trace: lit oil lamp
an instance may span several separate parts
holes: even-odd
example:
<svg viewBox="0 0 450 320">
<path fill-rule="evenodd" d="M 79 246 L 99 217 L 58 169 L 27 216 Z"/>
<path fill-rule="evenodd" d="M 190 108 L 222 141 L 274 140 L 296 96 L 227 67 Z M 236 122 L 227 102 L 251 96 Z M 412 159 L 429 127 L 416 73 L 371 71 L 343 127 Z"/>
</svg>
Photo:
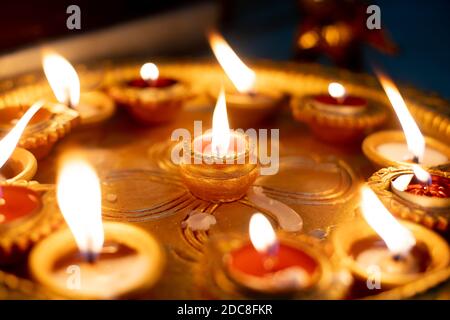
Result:
<svg viewBox="0 0 450 320">
<path fill-rule="evenodd" d="M 60 104 L 45 103 L 40 101 L 30 106 L 7 106 L 0 108 L 0 136 L 4 136 L 4 139 L 11 140 L 17 140 L 15 145 L 17 144 L 21 147 L 30 151 L 38 159 L 44 158 L 52 149 L 55 143 L 72 129 L 78 122 L 78 114 L 74 111 Z M 5 157 L 6 153 L 1 156 Z"/>
<path fill-rule="evenodd" d="M 381 131 L 368 136 L 364 141 L 362 147 L 364 153 L 377 168 L 400 165 L 409 165 L 412 163 L 419 163 L 425 166 L 436 166 L 448 162 L 450 158 L 450 149 L 447 145 L 436 140 L 430 137 L 424 137 L 409 111 L 407 106 L 394 83 L 385 75 L 380 73 L 379 78 L 382 85 L 400 122 L 403 132 L 397 131 Z"/>
<path fill-rule="evenodd" d="M 368 133 L 385 122 L 387 115 L 385 108 L 362 97 L 347 94 L 345 87 L 341 83 L 333 82 L 328 85 L 328 94 L 320 94 L 299 98 L 293 99 L 291 105 L 294 118 L 300 121 L 308 124 L 315 136 L 326 142 L 352 143 L 358 141 Z"/>
<path fill-rule="evenodd" d="M 24 115 L 4 137 L 0 141 L 0 181 L 5 180 L 9 181 L 24 180 L 30 180 L 34 175 L 37 169 L 37 162 L 35 158 L 31 153 L 24 149 L 16 147 L 20 140 L 20 139 L 28 124 L 35 114 L 40 110 L 43 105 L 43 102 L 38 102 L 31 106 Z"/>
<path fill-rule="evenodd" d="M 374 289 L 384 290 L 412 282 L 426 274 L 448 267 L 450 260 L 450 252 L 446 241 L 433 231 L 414 223 L 396 220 L 369 187 L 363 187 L 361 209 L 366 221 L 357 220 L 340 227 L 335 231 L 332 238 L 336 253 L 357 279 L 362 283 L 377 280 L 378 284 Z"/>
<path fill-rule="evenodd" d="M 145 63 L 140 70 L 140 78 L 135 78 L 117 85 L 110 87 L 108 91 L 111 97 L 120 105 L 124 106 L 135 120 L 141 123 L 150 125 L 162 123 L 170 121 L 176 117 L 187 100 L 191 98 L 191 94 L 190 90 L 186 84 L 179 80 L 161 75 L 157 66 L 152 63 Z"/>
<path fill-rule="evenodd" d="M 64 297 L 82 299 L 107 299 L 127 297 L 150 288 L 158 279 L 161 273 L 164 259 L 161 248 L 156 240 L 144 230 L 127 224 L 110 222 L 102 224 L 101 205 L 101 193 L 99 181 L 94 170 L 79 157 L 74 154 L 65 160 L 58 180 L 57 195 L 59 207 L 70 229 L 65 229 L 51 235 L 34 247 L 30 255 L 29 262 L 30 271 L 34 279 L 55 293 Z"/>
<path fill-rule="evenodd" d="M 77 73 L 73 66 L 61 55 L 51 52 L 45 52 L 43 58 L 43 66 L 45 74 L 56 98 L 59 102 L 67 106 L 76 110 L 79 114 L 82 125 L 91 125 L 100 123 L 110 118 L 115 113 L 115 103 L 109 96 L 99 91 L 94 91 L 80 92 L 80 81 Z"/>
<path fill-rule="evenodd" d="M 62 219 L 57 208 L 53 190 L 50 186 L 42 185 L 35 182 L 16 181 L 14 182 L 0 182 L 0 265 L 4 265 L 14 263 L 22 259 L 27 252 L 34 244 L 52 231 L 61 224 Z"/>
<path fill-rule="evenodd" d="M 185 184 L 194 195 L 205 200 L 215 202 L 229 202 L 242 198 L 258 176 L 259 171 L 254 143 L 251 142 L 249 137 L 243 134 L 236 132 L 231 133 L 228 123 L 225 96 L 223 90 L 217 101 L 213 116 L 213 126 L 212 131 L 206 133 L 194 139 L 192 145 L 185 148 L 185 152 L 189 153 L 187 157 L 183 158 L 180 167 L 180 172 Z"/>
<path fill-rule="evenodd" d="M 230 115 L 230 123 L 235 128 L 246 128 L 255 127 L 261 124 L 265 120 L 269 119 L 286 101 L 286 97 L 282 92 L 272 89 L 268 86 L 256 88 L 256 74 L 243 63 L 221 35 L 212 31 L 209 35 L 209 41 L 212 49 L 218 61 L 233 85 L 226 87 L 226 98 Z M 219 91 L 213 91 L 212 96 L 217 97 Z"/>
<path fill-rule="evenodd" d="M 242 294 L 246 297 L 283 297 L 312 299 L 320 297 L 324 299 L 329 298 L 342 298 L 349 283 L 342 284 L 335 276 L 335 267 L 321 248 L 316 243 L 305 237 L 290 238 L 277 236 L 269 221 L 264 215 L 257 213 L 251 217 L 249 228 L 250 241 L 242 239 L 227 240 L 211 249 L 217 257 L 209 257 L 212 261 L 217 260 L 218 266 L 213 266 L 215 273 L 222 269 L 224 278 L 220 278 L 216 273 L 216 279 L 223 285 L 222 289 L 231 288 L 236 293 Z M 214 238 L 213 243 L 218 241 Z"/>
</svg>

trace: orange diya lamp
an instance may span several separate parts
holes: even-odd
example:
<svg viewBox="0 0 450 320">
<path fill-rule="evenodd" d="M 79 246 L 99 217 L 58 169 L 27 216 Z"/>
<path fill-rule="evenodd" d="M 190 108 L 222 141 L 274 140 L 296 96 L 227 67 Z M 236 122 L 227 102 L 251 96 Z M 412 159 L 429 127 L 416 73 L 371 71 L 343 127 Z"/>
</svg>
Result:
<svg viewBox="0 0 450 320">
<path fill-rule="evenodd" d="M 125 107 L 130 114 L 137 122 L 148 125 L 163 123 L 173 120 L 179 113 L 186 101 L 191 98 L 192 93 L 187 84 L 177 79 L 161 75 L 157 66 L 153 63 L 144 63 L 140 70 L 140 77 L 125 81 L 108 89 L 110 96 L 120 105 Z"/>
<path fill-rule="evenodd" d="M 446 241 L 436 233 L 420 225 L 409 222 L 396 220 L 369 187 L 363 187 L 362 192 L 361 210 L 365 220 L 357 220 L 337 228 L 333 235 L 332 240 L 337 255 L 361 284 L 366 284 L 366 290 L 384 290 L 412 282 L 427 274 L 447 268 L 450 261 L 450 252 Z"/>
<path fill-rule="evenodd" d="M 98 91 L 85 91 L 81 92 L 80 80 L 74 67 L 63 57 L 55 52 L 45 51 L 43 55 L 43 68 L 48 81 L 56 98 L 60 103 L 69 107 L 75 110 L 79 113 L 80 119 L 82 125 L 94 125 L 102 122 L 110 118 L 115 113 L 115 103 L 109 96 L 102 92 Z"/>
<path fill-rule="evenodd" d="M 58 180 L 57 195 L 59 206 L 70 229 L 64 229 L 49 236 L 33 248 L 29 258 L 29 267 L 33 278 L 52 292 L 63 297 L 79 299 L 108 299 L 128 297 L 147 290 L 152 287 L 159 277 L 162 271 L 164 260 L 163 254 L 158 242 L 148 233 L 144 230 L 131 225 L 122 223 L 102 222 L 101 207 L 101 195 L 100 184 L 94 170 L 79 156 L 72 155 L 64 161 Z"/>
<path fill-rule="evenodd" d="M 255 143 L 247 135 L 237 132 L 231 132 L 228 122 L 225 95 L 223 90 L 218 99 L 213 115 L 213 123 L 212 130 L 194 139 L 191 145 L 183 146 L 184 156 L 181 161 L 180 168 L 181 177 L 192 194 L 204 200 L 215 202 L 230 202 L 242 198 L 258 176 L 259 172 Z"/>
<path fill-rule="evenodd" d="M 404 100 L 394 82 L 386 75 L 380 72 L 377 72 L 379 79 L 394 110 L 397 116 L 403 131 L 379 131 L 369 136 L 363 141 L 362 148 L 364 153 L 377 168 L 402 165 L 407 166 L 413 163 L 418 163 L 427 167 L 440 165 L 449 161 L 450 157 L 450 149 L 446 144 L 442 143 L 437 140 L 430 137 L 424 137 L 409 110 Z"/>
<path fill-rule="evenodd" d="M 209 32 L 209 39 L 210 45 L 218 61 L 232 84 L 226 86 L 225 92 L 230 118 L 231 125 L 235 128 L 245 128 L 256 127 L 266 120 L 273 116 L 277 109 L 281 108 L 286 101 L 286 96 L 281 92 L 273 89 L 273 86 L 268 85 L 256 87 L 257 81 L 255 72 L 245 65 L 232 49 L 223 37 L 216 32 Z M 214 98 L 218 96 L 218 90 L 210 92 Z"/>
</svg>

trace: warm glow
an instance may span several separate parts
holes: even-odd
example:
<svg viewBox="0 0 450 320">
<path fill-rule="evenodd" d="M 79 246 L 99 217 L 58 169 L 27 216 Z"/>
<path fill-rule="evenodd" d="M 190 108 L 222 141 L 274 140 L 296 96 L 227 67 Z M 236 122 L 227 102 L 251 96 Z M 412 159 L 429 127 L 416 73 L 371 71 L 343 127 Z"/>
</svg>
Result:
<svg viewBox="0 0 450 320">
<path fill-rule="evenodd" d="M 68 105 L 75 107 L 79 104 L 80 96 L 80 81 L 76 71 L 72 65 L 63 57 L 57 53 L 49 52 L 45 52 L 43 56 L 43 66 L 45 74 L 54 94 L 59 102 Z"/>
<path fill-rule="evenodd" d="M 209 33 L 209 41 L 213 51 L 218 61 L 231 81 L 239 92 L 244 93 L 252 89 L 254 85 L 256 76 L 254 72 L 244 64 L 220 34 L 213 32 Z"/>
<path fill-rule="evenodd" d="M 211 153 L 219 157 L 223 157 L 227 155 L 230 143 L 231 135 L 229 126 L 227 113 L 226 106 L 225 94 L 223 88 L 220 93 L 213 113 L 212 128 L 212 137 L 211 146 L 212 148 Z"/>
<path fill-rule="evenodd" d="M 425 150 L 425 140 L 411 114 L 408 109 L 408 108 L 397 87 L 389 77 L 382 73 L 377 71 L 377 75 L 391 103 L 403 129 L 408 147 L 409 151 L 418 159 L 419 163 L 422 162 Z"/>
<path fill-rule="evenodd" d="M 309 49 L 314 47 L 318 44 L 319 38 L 318 34 L 314 31 L 309 31 L 301 35 L 298 41 L 298 45 L 302 48 L 305 49 Z"/>
<path fill-rule="evenodd" d="M 13 128 L 0 142 L 0 168 L 6 163 L 14 151 L 27 125 L 32 118 L 40 109 L 44 104 L 44 102 L 40 101 L 32 105 L 25 113 L 22 117 L 16 124 Z"/>
<path fill-rule="evenodd" d="M 142 79 L 147 81 L 150 80 L 154 80 L 158 79 L 159 75 L 159 70 L 157 66 L 153 63 L 146 63 L 141 67 L 140 72 L 140 74 L 142 78 Z"/>
<path fill-rule="evenodd" d="M 362 199 L 361 207 L 363 215 L 368 224 L 370 225 L 383 240 L 389 249 L 394 254 L 405 254 L 414 246 L 416 242 L 411 232 L 400 224 L 392 215 L 369 187 L 363 187 L 362 192 Z"/>
<path fill-rule="evenodd" d="M 277 245 L 277 238 L 274 230 L 271 224 L 267 218 L 263 214 L 259 213 L 256 213 L 251 216 L 249 227 L 249 233 L 250 239 L 253 245 L 258 252 L 266 254 L 271 253 L 272 249 Z"/>
<path fill-rule="evenodd" d="M 58 176 L 57 193 L 57 200 L 62 213 L 75 239 L 79 249 L 82 253 L 90 256 L 98 254 L 102 248 L 104 240 L 104 232 L 102 223 L 101 206 L 101 190 L 99 180 L 95 171 L 83 158 L 76 154 L 71 154 L 64 157 Z"/>
<path fill-rule="evenodd" d="M 341 84 L 336 82 L 333 82 L 328 85 L 328 91 L 330 95 L 331 96 L 336 99 L 339 99 L 344 97 L 346 93 L 345 87 Z"/>
</svg>

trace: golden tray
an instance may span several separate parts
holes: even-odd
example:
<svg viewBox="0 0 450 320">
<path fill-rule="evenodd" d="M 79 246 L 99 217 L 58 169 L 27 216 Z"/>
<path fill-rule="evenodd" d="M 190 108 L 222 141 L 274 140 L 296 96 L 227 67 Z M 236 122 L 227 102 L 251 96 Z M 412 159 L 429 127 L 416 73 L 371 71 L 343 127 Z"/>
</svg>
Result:
<svg viewBox="0 0 450 320">
<path fill-rule="evenodd" d="M 137 224 L 151 232 L 164 246 L 167 256 L 167 267 L 157 285 L 141 298 L 164 299 L 200 299 L 207 295 L 198 280 L 201 261 L 204 257 L 206 243 L 210 237 L 225 233 L 247 233 L 249 217 L 259 209 L 246 198 L 231 203 L 215 204 L 194 198 L 182 184 L 177 168 L 170 160 L 171 143 L 170 136 L 175 127 L 193 130 L 193 120 L 204 120 L 203 128 L 207 129 L 211 122 L 213 105 L 208 96 L 209 86 L 218 84 L 225 77 L 219 66 L 209 61 L 163 62 L 156 60 L 163 74 L 180 78 L 191 85 L 198 97 L 189 103 L 173 123 L 152 127 L 139 127 L 122 110 L 108 122 L 93 128 L 76 130 L 60 142 L 48 157 L 40 161 L 35 179 L 41 183 L 55 183 L 56 163 L 60 155 L 70 147 L 84 150 L 102 179 L 104 218 Z M 260 176 L 254 184 L 263 188 L 265 194 L 292 207 L 304 220 L 303 232 L 327 242 L 328 235 L 337 225 L 351 221 L 355 217 L 359 187 L 375 170 L 358 147 L 353 149 L 338 147 L 318 141 L 313 137 L 305 125 L 295 122 L 286 104 L 266 128 L 280 128 L 280 171 L 276 176 Z M 301 96 L 324 92 L 331 81 L 340 81 L 351 94 L 360 95 L 388 105 L 387 98 L 374 77 L 321 66 L 290 63 L 260 62 L 250 66 L 256 71 L 259 85 L 277 89 L 289 95 Z M 448 102 L 413 89 L 402 90 L 413 115 L 424 132 L 450 144 L 450 106 Z M 92 66 L 77 66 L 83 86 L 90 89 L 100 88 L 137 74 L 143 61 L 120 63 L 108 61 Z M 16 79 L 0 81 L 0 107 L 16 102 L 29 103 L 52 92 L 41 74 L 29 74 Z M 368 297 L 396 299 L 418 296 L 424 298 L 449 298 L 450 286 L 450 267 L 439 274 L 432 274 L 406 286 Z M 48 298 L 53 296 L 43 288 L 29 280 L 25 265 L 0 271 L 0 299 L 17 298 Z M 213 214 L 217 222 L 207 231 L 193 231 L 182 226 L 192 209 Z M 387 127 L 392 128 L 396 122 L 392 116 Z M 428 290 L 443 282 L 443 286 L 432 291 Z M 274 224 L 278 223 L 276 216 L 271 216 Z M 115 201 L 109 201 L 111 193 Z"/>
</svg>

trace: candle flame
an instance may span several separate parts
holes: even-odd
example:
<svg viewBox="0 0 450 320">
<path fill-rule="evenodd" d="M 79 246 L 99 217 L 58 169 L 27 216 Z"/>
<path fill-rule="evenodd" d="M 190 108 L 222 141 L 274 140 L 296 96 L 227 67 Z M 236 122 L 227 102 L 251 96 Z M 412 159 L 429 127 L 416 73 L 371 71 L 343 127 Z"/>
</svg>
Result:
<svg viewBox="0 0 450 320">
<path fill-rule="evenodd" d="M 43 55 L 43 66 L 44 72 L 49 83 L 57 100 L 61 103 L 75 107 L 79 104 L 80 96 L 80 81 L 77 73 L 73 66 L 63 57 L 56 53 L 46 51 Z"/>
<path fill-rule="evenodd" d="M 38 101 L 31 106 L 25 113 L 22 117 L 11 130 L 0 142 L 0 168 L 6 163 L 14 151 L 25 129 L 29 122 L 33 117 L 41 108 L 45 103 L 42 101 Z"/>
<path fill-rule="evenodd" d="M 254 72 L 244 64 L 221 35 L 215 32 L 211 32 L 209 35 L 209 41 L 215 56 L 230 80 L 239 92 L 244 93 L 250 91 L 254 85 L 256 76 Z"/>
<path fill-rule="evenodd" d="M 272 254 L 278 245 L 278 241 L 274 230 L 271 224 L 267 218 L 262 214 L 260 213 L 256 213 L 251 216 L 249 227 L 249 233 L 251 242 L 254 247 L 259 253 L 266 254 Z"/>
<path fill-rule="evenodd" d="M 418 161 L 419 163 L 422 162 L 425 151 L 425 140 L 419 128 L 413 118 L 404 100 L 395 84 L 388 76 L 377 70 L 377 75 L 390 101 L 399 120 L 405 136 L 407 144 L 409 150 Z"/>
<path fill-rule="evenodd" d="M 328 91 L 331 97 L 338 99 L 342 98 L 346 95 L 346 91 L 344 86 L 342 84 L 335 82 L 333 82 L 328 85 Z"/>
<path fill-rule="evenodd" d="M 394 254 L 405 254 L 410 251 L 416 242 L 414 237 L 410 231 L 399 223 L 386 208 L 371 189 L 367 186 L 362 188 L 362 200 L 361 207 L 363 215 L 368 224 L 370 225 L 383 240 L 390 251 Z"/>
<path fill-rule="evenodd" d="M 80 155 L 76 154 L 65 155 L 58 177 L 57 190 L 57 196 L 58 204 L 65 219 L 74 237 L 80 251 L 89 258 L 95 257 L 101 251 L 104 241 L 104 234 L 101 211 L 101 190 L 99 180 L 95 171 Z"/>
<path fill-rule="evenodd" d="M 212 142 L 211 140 L 212 153 L 220 157 L 226 156 L 230 144 L 230 140 L 231 136 L 226 107 L 226 102 L 224 89 L 222 88 L 220 93 L 213 113 L 212 128 Z"/>
<path fill-rule="evenodd" d="M 142 79 L 147 81 L 150 80 L 154 80 L 158 79 L 159 75 L 159 70 L 157 66 L 153 63 L 146 63 L 141 67 L 140 71 L 140 74 Z"/>
</svg>

